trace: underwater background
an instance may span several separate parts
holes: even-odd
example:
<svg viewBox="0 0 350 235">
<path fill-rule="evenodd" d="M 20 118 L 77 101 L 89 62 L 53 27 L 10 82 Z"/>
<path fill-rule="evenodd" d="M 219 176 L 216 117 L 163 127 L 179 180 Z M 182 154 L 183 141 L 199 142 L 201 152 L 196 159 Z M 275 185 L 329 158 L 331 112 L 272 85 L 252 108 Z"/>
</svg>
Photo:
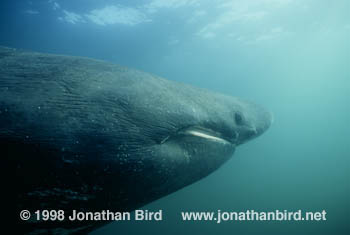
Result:
<svg viewBox="0 0 350 235">
<path fill-rule="evenodd" d="M 91 0 L 18 0 L 14 1 L 2 0 L 0 4 L 0 45 L 41 52 L 89 57 L 108 61 L 155 74 L 166 78 L 223 93 L 248 99 L 265 107 L 274 113 L 274 123 L 267 132 L 260 137 L 239 147 L 233 157 L 218 170 L 206 178 L 183 189 L 145 206 L 149 211 L 163 209 L 163 221 L 128 221 L 112 223 L 90 233 L 94 235 L 113 234 L 275 234 L 350 234 L 350 17 L 350 1 L 344 0 L 150 0 L 95 1 Z M 180 211 L 215 211 L 220 210 L 225 211 L 272 211 L 277 210 L 327 211 L 327 221 L 229 221 L 218 224 L 210 221 L 182 221 Z"/>
</svg>

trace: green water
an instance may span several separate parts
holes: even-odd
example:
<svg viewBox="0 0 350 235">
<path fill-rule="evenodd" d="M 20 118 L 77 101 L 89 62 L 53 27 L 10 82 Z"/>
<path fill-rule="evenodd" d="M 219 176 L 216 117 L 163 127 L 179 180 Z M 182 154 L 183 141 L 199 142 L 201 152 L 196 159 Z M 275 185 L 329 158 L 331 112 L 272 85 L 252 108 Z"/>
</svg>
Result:
<svg viewBox="0 0 350 235">
<path fill-rule="evenodd" d="M 238 147 L 232 159 L 207 178 L 143 207 L 149 210 L 163 210 L 163 220 L 159 222 L 151 221 L 128 221 L 112 223 L 93 232 L 94 235 L 115 234 L 269 234 L 314 234 L 345 235 L 350 233 L 350 49 L 350 0 L 217 0 L 111 1 L 14 1 L 4 0 L 0 9 L 0 45 L 39 51 L 103 59 L 156 74 L 169 79 L 231 95 L 245 98 L 260 104 L 273 112 L 275 121 L 269 130 L 259 138 Z M 252 209 L 257 211 L 298 210 L 315 212 L 325 210 L 327 221 L 230 221 L 219 223 L 207 221 L 182 221 L 180 212 L 185 211 L 244 211 Z M 88 16 L 98 16 L 100 21 Z M 111 10 L 107 15 L 105 9 Z"/>
</svg>

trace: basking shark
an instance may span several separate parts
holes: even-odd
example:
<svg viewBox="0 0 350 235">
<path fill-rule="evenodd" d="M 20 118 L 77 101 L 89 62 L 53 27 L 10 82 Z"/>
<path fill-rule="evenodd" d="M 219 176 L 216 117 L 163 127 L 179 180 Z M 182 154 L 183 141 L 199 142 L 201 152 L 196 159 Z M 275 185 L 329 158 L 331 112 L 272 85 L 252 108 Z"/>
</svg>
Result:
<svg viewBox="0 0 350 235">
<path fill-rule="evenodd" d="M 260 135 L 267 130 L 273 120 L 269 112 L 257 105 L 240 99 L 164 79 L 147 73 L 106 62 L 87 58 L 37 53 L 10 48 L 0 47 L 0 156 L 5 159 L 5 167 L 13 170 L 8 177 L 15 189 L 16 211 L 17 215 L 23 210 L 29 210 L 33 214 L 37 210 L 64 210 L 68 215 L 71 210 L 95 212 L 107 209 L 113 211 L 131 211 L 191 184 L 210 174 L 217 169 L 233 155 L 236 147 Z M 32 216 L 28 221 L 21 221 L 18 216 L 18 229 L 22 232 L 33 233 L 88 232 L 107 222 L 77 221 L 38 221 Z"/>
</svg>

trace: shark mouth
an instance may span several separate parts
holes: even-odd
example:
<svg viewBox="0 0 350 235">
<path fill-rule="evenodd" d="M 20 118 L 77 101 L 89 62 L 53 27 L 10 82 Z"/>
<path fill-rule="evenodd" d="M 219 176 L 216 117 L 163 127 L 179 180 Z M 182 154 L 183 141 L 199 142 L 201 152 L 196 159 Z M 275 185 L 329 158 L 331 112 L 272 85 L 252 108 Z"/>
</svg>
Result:
<svg viewBox="0 0 350 235">
<path fill-rule="evenodd" d="M 192 126 L 184 128 L 183 128 L 177 131 L 175 135 L 169 136 L 168 136 L 164 139 L 161 142 L 161 144 L 165 142 L 170 138 L 174 136 L 180 137 L 183 136 L 191 136 L 205 139 L 207 141 L 215 142 L 219 143 L 224 144 L 236 145 L 234 141 L 238 139 L 239 135 L 236 131 L 235 135 L 235 139 L 230 139 L 225 137 L 220 133 L 216 131 L 206 128 L 199 126 Z"/>
</svg>

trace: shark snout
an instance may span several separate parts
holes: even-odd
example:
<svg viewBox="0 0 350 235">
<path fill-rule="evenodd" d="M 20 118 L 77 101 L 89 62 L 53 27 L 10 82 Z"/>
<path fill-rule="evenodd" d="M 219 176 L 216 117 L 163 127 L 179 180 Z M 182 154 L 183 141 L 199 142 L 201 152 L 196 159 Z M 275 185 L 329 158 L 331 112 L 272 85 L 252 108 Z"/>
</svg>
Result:
<svg viewBox="0 0 350 235">
<path fill-rule="evenodd" d="M 270 127 L 274 120 L 272 112 L 269 111 L 265 109 L 260 106 L 253 103 L 247 103 L 244 105 L 245 109 L 245 120 L 243 124 L 239 129 L 239 133 L 238 144 L 241 144 L 246 142 L 261 135 L 262 134 Z"/>
</svg>

